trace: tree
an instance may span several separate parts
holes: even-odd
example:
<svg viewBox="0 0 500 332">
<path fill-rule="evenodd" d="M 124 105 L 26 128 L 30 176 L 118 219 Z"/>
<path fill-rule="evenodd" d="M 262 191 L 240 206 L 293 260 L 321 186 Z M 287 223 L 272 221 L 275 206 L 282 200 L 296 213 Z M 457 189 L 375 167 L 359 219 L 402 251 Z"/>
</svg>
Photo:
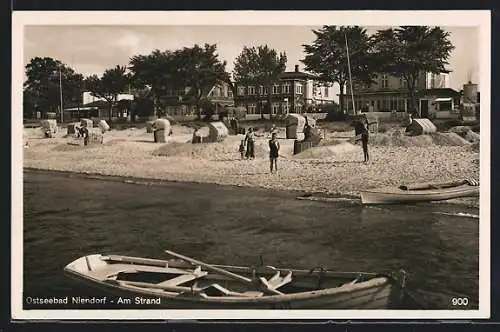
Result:
<svg viewBox="0 0 500 332">
<path fill-rule="evenodd" d="M 216 51 L 218 47 L 214 44 L 206 44 L 202 47 L 195 45 L 191 48 L 185 47 L 174 52 L 174 57 L 177 68 L 177 74 L 181 82 L 183 82 L 183 86 L 190 88 L 190 94 L 193 98 L 197 109 L 197 118 L 201 119 L 202 106 L 206 103 L 206 98 L 210 90 L 215 85 L 229 80 L 229 74 L 225 71 L 226 62 L 219 59 Z"/>
<path fill-rule="evenodd" d="M 350 65 L 352 80 L 358 82 L 370 84 L 375 76 L 372 52 L 372 42 L 365 29 L 357 26 L 323 26 L 320 30 L 312 30 L 316 37 L 316 39 L 311 45 L 303 44 L 306 55 L 301 62 L 305 64 L 305 69 L 310 72 L 318 76 L 319 80 L 328 85 L 338 83 L 340 90 L 340 110 L 345 111 L 344 98 L 344 89 L 349 82 L 349 71 L 347 55 L 346 40 L 348 44 Z"/>
<path fill-rule="evenodd" d="M 108 105 L 108 118 L 111 122 L 113 104 L 117 101 L 118 94 L 122 93 L 127 88 L 130 81 L 130 77 L 126 72 L 126 67 L 118 65 L 114 68 L 106 70 L 101 79 L 96 75 L 92 75 L 85 80 L 87 90 L 90 91 L 93 96 L 104 99 Z"/>
<path fill-rule="evenodd" d="M 161 100 L 171 92 L 183 86 L 179 74 L 179 67 L 173 52 L 169 51 L 161 51 L 157 49 L 148 55 L 139 55 L 132 57 L 129 63 L 129 68 L 132 74 L 132 82 L 135 87 L 140 89 L 146 93 L 152 101 L 153 109 L 153 116 L 156 116 L 160 110 L 164 108 Z"/>
<path fill-rule="evenodd" d="M 24 83 L 25 107 L 32 109 L 39 109 L 41 113 L 55 111 L 60 108 L 60 94 L 62 89 L 63 103 L 63 108 L 64 105 L 81 103 L 83 86 L 83 76 L 64 64 L 60 61 L 49 57 L 35 57 L 26 65 L 25 70 L 27 79 Z"/>
<path fill-rule="evenodd" d="M 435 73 L 447 73 L 451 71 L 444 67 L 447 65 L 450 54 L 454 47 L 449 39 L 449 33 L 438 27 L 416 26 L 403 26 L 396 29 L 387 29 L 378 31 L 374 37 L 374 44 L 378 62 L 381 71 L 395 76 L 403 77 L 407 84 L 410 100 L 410 109 L 413 113 L 417 110 L 416 103 L 416 81 L 420 74 L 428 72 Z"/>
<path fill-rule="evenodd" d="M 286 67 L 287 57 L 285 52 L 279 53 L 274 49 L 269 48 L 267 45 L 256 47 L 244 47 L 242 51 L 235 61 L 233 73 L 233 77 L 237 85 L 254 85 L 257 87 L 261 85 L 267 87 L 267 98 L 270 117 L 272 117 L 272 113 L 270 108 L 271 104 L 272 85 L 279 80 L 281 74 L 285 71 Z M 263 119 L 263 109 L 259 106 L 261 117 Z M 259 88 L 257 88 L 257 95 L 260 96 L 261 92 Z"/>
</svg>

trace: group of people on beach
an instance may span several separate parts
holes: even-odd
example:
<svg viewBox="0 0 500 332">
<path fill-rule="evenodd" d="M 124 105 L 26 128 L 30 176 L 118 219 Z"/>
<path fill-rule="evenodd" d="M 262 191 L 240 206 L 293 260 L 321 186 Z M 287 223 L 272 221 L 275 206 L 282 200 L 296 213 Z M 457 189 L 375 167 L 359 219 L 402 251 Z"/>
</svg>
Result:
<svg viewBox="0 0 500 332">
<path fill-rule="evenodd" d="M 252 128 L 248 128 L 247 132 L 244 139 L 240 141 L 239 151 L 242 159 L 255 159 L 255 133 Z M 279 154 L 280 146 L 279 142 L 277 138 L 277 134 L 275 125 L 272 126 L 271 133 L 271 138 L 268 143 L 269 145 L 270 169 L 270 172 L 273 173 L 273 169 L 277 173 L 277 161 Z"/>
<path fill-rule="evenodd" d="M 355 134 L 355 142 L 361 141 L 365 163 L 369 163 L 369 153 L 368 148 L 369 134 L 370 133 L 368 120 L 364 119 L 362 120 L 358 120 L 354 122 Z M 240 141 L 239 151 L 242 159 L 255 159 L 255 132 L 252 128 L 248 128 L 244 138 Z M 273 173 L 273 171 L 277 172 L 277 160 L 279 156 L 280 144 L 277 138 L 277 131 L 275 125 L 271 129 L 271 138 L 268 142 L 269 148 L 270 168 L 270 172 Z"/>
</svg>

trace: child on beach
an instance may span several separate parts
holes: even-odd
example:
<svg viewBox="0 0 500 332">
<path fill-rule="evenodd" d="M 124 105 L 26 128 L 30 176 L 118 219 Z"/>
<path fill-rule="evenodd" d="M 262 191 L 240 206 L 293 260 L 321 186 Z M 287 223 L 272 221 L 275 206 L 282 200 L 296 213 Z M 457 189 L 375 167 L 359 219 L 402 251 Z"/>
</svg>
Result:
<svg viewBox="0 0 500 332">
<path fill-rule="evenodd" d="M 369 160 L 368 146 L 369 134 L 369 130 L 367 121 L 357 121 L 355 125 L 355 130 L 356 140 L 354 141 L 361 141 L 363 150 L 364 157 L 364 161 L 366 164 Z"/>
<path fill-rule="evenodd" d="M 271 140 L 269 140 L 270 156 L 270 171 L 272 174 L 273 170 L 273 165 L 274 163 L 274 168 L 277 173 L 277 159 L 279 155 L 280 144 L 279 143 L 276 137 L 277 137 L 276 133 L 273 133 L 272 136 Z"/>
<path fill-rule="evenodd" d="M 245 157 L 245 140 L 243 140 L 245 139 L 241 140 L 239 147 L 239 151 L 241 156 L 241 159 L 244 159 Z"/>
</svg>

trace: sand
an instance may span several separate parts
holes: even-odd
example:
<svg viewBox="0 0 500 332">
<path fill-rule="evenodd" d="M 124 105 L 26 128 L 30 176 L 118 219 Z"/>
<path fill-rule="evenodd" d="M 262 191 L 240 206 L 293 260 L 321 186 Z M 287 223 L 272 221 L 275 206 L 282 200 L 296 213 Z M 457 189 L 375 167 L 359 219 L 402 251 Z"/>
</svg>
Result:
<svg viewBox="0 0 500 332">
<path fill-rule="evenodd" d="M 284 139 L 283 130 L 279 135 L 281 148 L 277 174 L 269 174 L 268 146 L 268 134 L 260 132 L 255 144 L 256 158 L 252 160 L 241 160 L 238 147 L 243 135 L 228 136 L 223 143 L 190 144 L 194 129 L 175 125 L 167 143 L 153 143 L 153 133 L 146 133 L 146 128 L 139 129 L 113 130 L 105 134 L 104 144 L 85 147 L 67 144 L 76 142 L 74 137 L 65 137 L 67 131 L 59 130 L 54 139 L 43 139 L 41 129 L 24 129 L 25 148 L 23 166 L 30 168 L 54 170 L 177 181 L 195 182 L 289 190 L 350 196 L 358 196 L 361 190 L 380 186 L 427 181 L 448 181 L 470 177 L 479 178 L 479 152 L 476 146 L 454 133 L 440 133 L 428 136 L 410 137 L 392 132 L 380 133 L 371 136 L 370 156 L 372 160 L 367 164 L 362 163 L 363 157 L 360 144 L 353 144 L 352 132 L 328 133 L 322 145 L 293 156 L 293 140 Z"/>
</svg>

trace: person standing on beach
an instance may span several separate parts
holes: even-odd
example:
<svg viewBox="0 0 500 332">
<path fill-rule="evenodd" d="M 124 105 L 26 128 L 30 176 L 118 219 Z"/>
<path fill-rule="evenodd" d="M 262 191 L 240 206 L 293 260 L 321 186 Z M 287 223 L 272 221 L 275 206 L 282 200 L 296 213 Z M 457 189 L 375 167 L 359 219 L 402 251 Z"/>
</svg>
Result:
<svg viewBox="0 0 500 332">
<path fill-rule="evenodd" d="M 241 140 L 239 148 L 240 156 L 241 154 L 241 159 L 244 159 L 245 157 L 245 141 L 243 140 Z"/>
<path fill-rule="evenodd" d="M 247 146 L 246 152 L 246 156 L 247 160 L 249 158 L 253 159 L 255 158 L 254 151 L 254 142 L 255 136 L 253 131 L 252 128 L 249 128 L 247 133 L 245 137 L 245 141 Z"/>
<path fill-rule="evenodd" d="M 270 172 L 273 173 L 273 165 L 276 172 L 277 172 L 277 159 L 279 155 L 280 144 L 279 143 L 277 139 L 277 134 L 273 132 L 271 140 L 269 140 L 270 156 Z"/>
<path fill-rule="evenodd" d="M 369 160 L 368 144 L 369 136 L 369 132 L 368 123 L 367 121 L 361 125 L 363 125 L 363 128 L 361 134 L 361 139 L 364 157 L 364 161 L 366 164 Z"/>
<path fill-rule="evenodd" d="M 308 141 L 310 137 L 311 130 L 310 126 L 308 122 L 308 118 L 306 116 L 305 118 L 305 124 L 303 129 L 304 137 L 304 141 Z"/>
<path fill-rule="evenodd" d="M 361 141 L 363 150 L 364 157 L 364 161 L 365 163 L 369 161 L 368 145 L 369 135 L 368 121 L 357 120 L 354 124 L 355 128 L 355 142 L 360 141 Z"/>
</svg>

